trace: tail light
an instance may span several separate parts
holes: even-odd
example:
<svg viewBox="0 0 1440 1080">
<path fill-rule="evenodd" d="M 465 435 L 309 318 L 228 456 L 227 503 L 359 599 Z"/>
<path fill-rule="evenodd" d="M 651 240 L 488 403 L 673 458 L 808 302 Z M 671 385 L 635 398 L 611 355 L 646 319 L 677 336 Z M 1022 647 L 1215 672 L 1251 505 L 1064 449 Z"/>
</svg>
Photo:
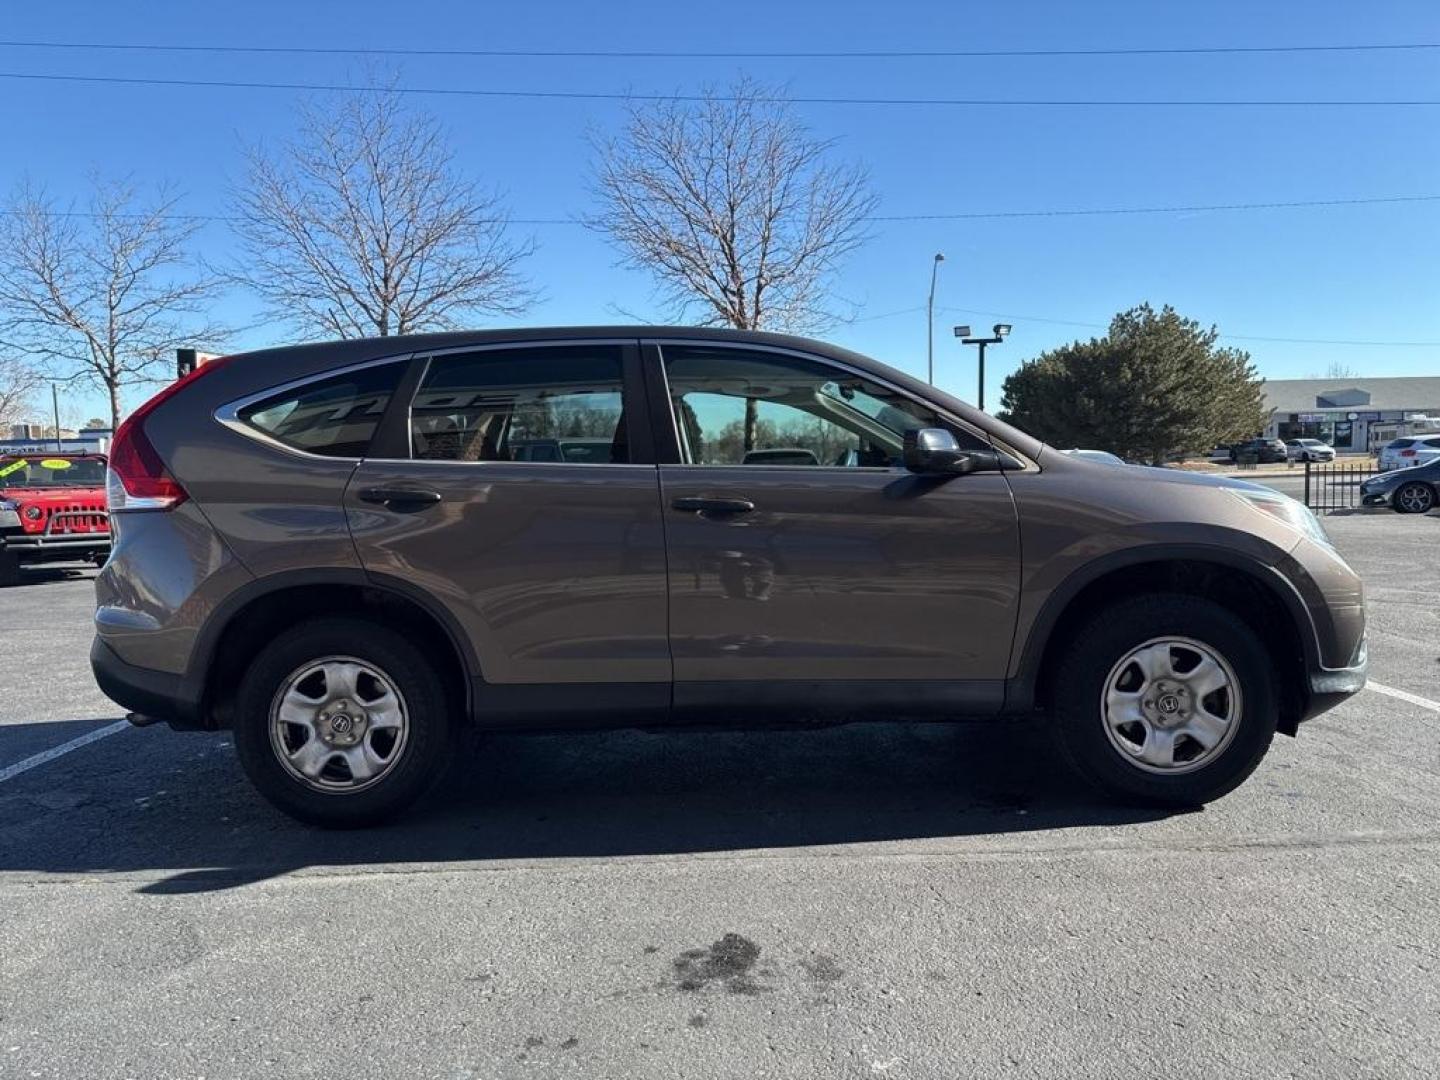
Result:
<svg viewBox="0 0 1440 1080">
<path fill-rule="evenodd" d="M 1414 449 L 1404 449 L 1400 451 L 1398 456 L 1403 457 L 1413 457 L 1417 456 L 1417 451 Z"/>
<path fill-rule="evenodd" d="M 145 420 L 165 401 L 202 376 L 222 366 L 225 357 L 202 365 L 149 399 L 121 423 L 113 439 L 108 463 L 106 489 L 109 511 L 171 510 L 187 499 L 188 495 L 180 483 L 171 475 L 146 435 L 144 429 Z"/>
</svg>

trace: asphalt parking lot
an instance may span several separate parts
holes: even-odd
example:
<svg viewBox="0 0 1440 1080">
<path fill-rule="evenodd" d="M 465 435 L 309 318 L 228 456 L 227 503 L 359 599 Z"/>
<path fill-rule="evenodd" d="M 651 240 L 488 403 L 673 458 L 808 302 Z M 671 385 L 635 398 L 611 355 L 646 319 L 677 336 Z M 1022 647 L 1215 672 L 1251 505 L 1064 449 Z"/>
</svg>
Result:
<svg viewBox="0 0 1440 1080">
<path fill-rule="evenodd" d="M 1068 780 L 1038 724 L 880 725 L 816 733 L 496 739 L 460 762 L 441 796 L 399 825 L 369 832 L 329 833 L 299 827 L 261 803 L 241 777 L 227 737 L 123 728 L 17 774 L 15 765 L 110 727 L 119 716 L 88 675 L 90 573 L 48 573 L 0 598 L 0 1076 L 11 1077 L 1148 1077 L 1430 1077 L 1440 1072 L 1440 707 L 1440 518 L 1357 512 L 1326 521 L 1337 545 L 1367 579 L 1373 688 L 1276 745 L 1259 773 L 1237 793 L 1201 812 L 1167 815 L 1106 807 Z"/>
</svg>

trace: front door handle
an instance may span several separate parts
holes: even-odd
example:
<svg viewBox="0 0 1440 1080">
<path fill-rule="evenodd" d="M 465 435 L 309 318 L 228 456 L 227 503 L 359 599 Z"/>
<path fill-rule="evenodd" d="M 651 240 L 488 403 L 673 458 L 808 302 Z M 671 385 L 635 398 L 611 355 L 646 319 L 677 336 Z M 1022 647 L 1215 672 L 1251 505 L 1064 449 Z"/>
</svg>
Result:
<svg viewBox="0 0 1440 1080">
<path fill-rule="evenodd" d="M 439 492 L 427 489 L 390 487 L 365 488 L 358 492 L 358 499 L 367 503 L 382 505 L 389 509 L 401 511 L 422 509 L 440 503 L 443 497 Z"/>
<path fill-rule="evenodd" d="M 679 497 L 672 502 L 672 507 L 677 510 L 702 513 L 726 514 L 747 513 L 755 510 L 755 504 L 750 500 L 738 498 L 700 497 Z"/>
</svg>

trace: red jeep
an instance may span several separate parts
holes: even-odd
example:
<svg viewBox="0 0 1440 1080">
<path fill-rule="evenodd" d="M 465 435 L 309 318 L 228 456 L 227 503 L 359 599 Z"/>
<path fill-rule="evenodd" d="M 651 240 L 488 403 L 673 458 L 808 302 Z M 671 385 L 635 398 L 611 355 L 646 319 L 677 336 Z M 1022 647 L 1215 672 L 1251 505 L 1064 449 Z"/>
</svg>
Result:
<svg viewBox="0 0 1440 1080">
<path fill-rule="evenodd" d="M 21 565 L 80 560 L 103 564 L 109 553 L 111 541 L 105 489 L 107 460 L 99 454 L 52 452 L 0 454 L 0 586 L 19 584 Z"/>
</svg>

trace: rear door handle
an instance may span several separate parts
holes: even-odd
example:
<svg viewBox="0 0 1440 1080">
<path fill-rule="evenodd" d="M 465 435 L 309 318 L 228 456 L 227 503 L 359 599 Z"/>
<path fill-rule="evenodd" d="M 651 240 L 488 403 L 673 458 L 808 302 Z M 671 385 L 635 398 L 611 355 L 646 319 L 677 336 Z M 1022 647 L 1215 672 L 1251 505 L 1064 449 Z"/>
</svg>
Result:
<svg viewBox="0 0 1440 1080">
<path fill-rule="evenodd" d="M 672 502 L 673 509 L 690 512 L 725 514 L 747 513 L 755 510 L 755 505 L 751 500 L 736 498 L 695 497 L 679 497 Z"/>
<path fill-rule="evenodd" d="M 387 487 L 361 489 L 358 493 L 358 499 L 367 503 L 382 505 L 390 509 L 401 510 L 418 510 L 440 503 L 443 497 L 439 492 L 427 489 Z"/>
</svg>

